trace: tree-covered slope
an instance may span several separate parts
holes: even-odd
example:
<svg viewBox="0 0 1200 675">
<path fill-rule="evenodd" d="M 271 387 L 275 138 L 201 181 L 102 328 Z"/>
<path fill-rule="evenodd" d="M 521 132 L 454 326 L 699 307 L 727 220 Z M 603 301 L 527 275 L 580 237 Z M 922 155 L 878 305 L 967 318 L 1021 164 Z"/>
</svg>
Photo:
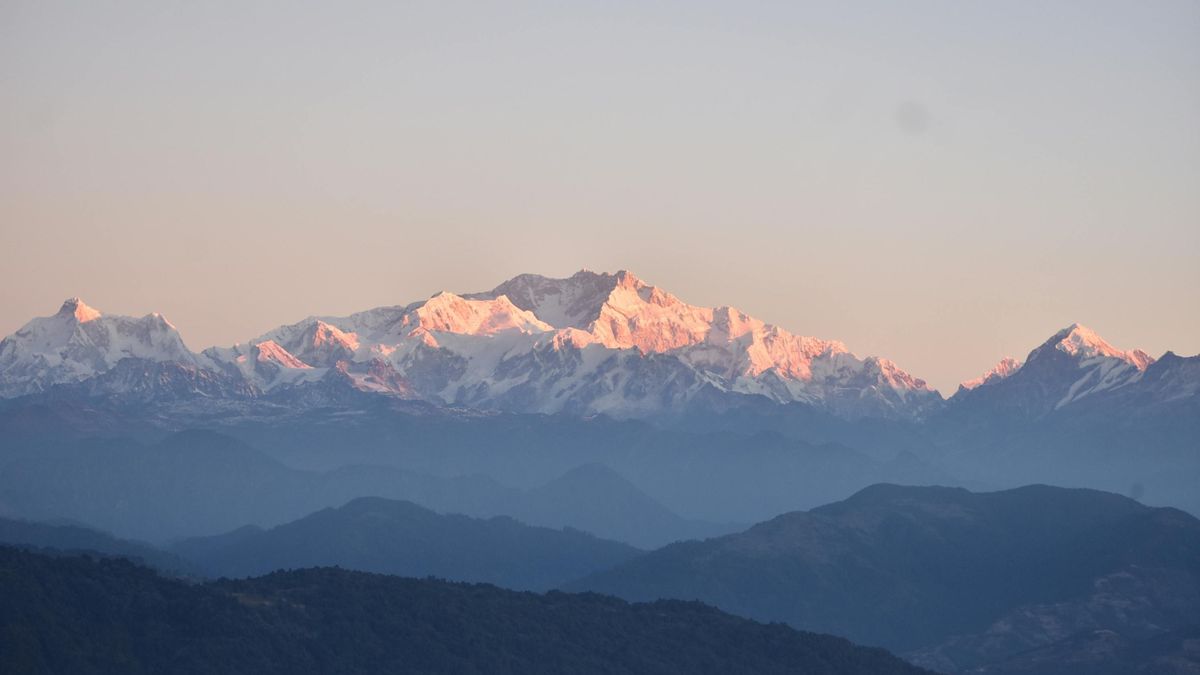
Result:
<svg viewBox="0 0 1200 675">
<path fill-rule="evenodd" d="M 606 596 L 520 593 L 489 586 L 395 577 L 325 568 L 276 573 L 262 578 L 194 585 L 166 579 L 123 560 L 49 556 L 0 547 L 0 671 L 28 673 L 374 673 L 803 673 L 814 675 L 925 673 L 882 650 L 858 647 L 845 640 L 737 618 L 698 603 L 666 602 L 631 604 Z"/>
</svg>

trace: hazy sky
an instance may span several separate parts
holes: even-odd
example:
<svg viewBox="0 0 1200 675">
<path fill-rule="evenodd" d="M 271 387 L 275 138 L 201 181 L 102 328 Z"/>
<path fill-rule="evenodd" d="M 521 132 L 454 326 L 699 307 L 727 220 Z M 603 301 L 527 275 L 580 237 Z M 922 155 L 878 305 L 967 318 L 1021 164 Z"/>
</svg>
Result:
<svg viewBox="0 0 1200 675">
<path fill-rule="evenodd" d="M 1007 355 L 1019 356 L 1071 321 L 1086 323 L 1119 347 L 1200 352 L 1200 2 L 608 2 L 114 3 L 0 2 L 0 333 L 7 334 L 75 294 L 108 313 L 165 313 L 193 349 L 244 340 L 310 314 L 337 314 L 420 299 L 440 290 L 482 291 L 521 271 L 555 275 L 625 268 L 695 304 L 730 305 L 799 333 L 841 340 L 859 354 L 881 354 L 946 391 Z"/>
</svg>

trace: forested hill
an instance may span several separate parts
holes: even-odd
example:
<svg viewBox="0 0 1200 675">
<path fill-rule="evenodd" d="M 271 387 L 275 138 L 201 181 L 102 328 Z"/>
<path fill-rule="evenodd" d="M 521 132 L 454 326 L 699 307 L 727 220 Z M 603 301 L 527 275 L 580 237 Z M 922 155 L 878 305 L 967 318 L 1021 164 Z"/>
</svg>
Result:
<svg viewBox="0 0 1200 675">
<path fill-rule="evenodd" d="M 195 585 L 165 578 L 125 560 L 52 556 L 0 546 L 0 671 L 28 673 L 306 673 L 329 672 L 362 673 L 719 673 L 894 674 L 925 673 L 882 650 L 856 646 L 845 640 L 737 618 L 699 603 L 669 601 L 638 605 L 596 594 L 521 593 L 490 586 L 396 577 L 326 568 L 279 572 L 260 578 Z"/>
</svg>

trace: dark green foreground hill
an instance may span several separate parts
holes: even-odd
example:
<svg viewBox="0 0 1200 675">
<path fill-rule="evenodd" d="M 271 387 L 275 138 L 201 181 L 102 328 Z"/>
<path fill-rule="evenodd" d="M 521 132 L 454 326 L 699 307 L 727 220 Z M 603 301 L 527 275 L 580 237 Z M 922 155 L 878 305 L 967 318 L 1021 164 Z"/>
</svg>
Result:
<svg viewBox="0 0 1200 675">
<path fill-rule="evenodd" d="M 538 594 L 509 591 L 490 586 L 404 578 L 326 568 L 279 572 L 260 578 L 195 585 L 168 579 L 121 559 L 52 556 L 0 546 L 0 672 L 39 673 L 375 673 L 721 673 L 894 674 L 925 673 L 882 650 L 859 647 L 845 640 L 741 619 L 698 603 L 671 601 L 635 605 L 601 595 Z"/>
</svg>

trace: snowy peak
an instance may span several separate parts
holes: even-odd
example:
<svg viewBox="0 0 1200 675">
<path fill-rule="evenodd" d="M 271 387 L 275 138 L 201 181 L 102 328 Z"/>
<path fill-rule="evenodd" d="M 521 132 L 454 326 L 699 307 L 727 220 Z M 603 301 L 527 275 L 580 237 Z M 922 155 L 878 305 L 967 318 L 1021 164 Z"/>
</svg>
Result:
<svg viewBox="0 0 1200 675">
<path fill-rule="evenodd" d="M 77 323 L 85 323 L 96 319 L 100 317 L 101 313 L 83 302 L 78 296 L 65 300 L 56 315 L 58 317 L 74 319 Z"/>
<path fill-rule="evenodd" d="M 352 332 L 346 332 L 330 324 L 318 320 L 315 321 L 311 330 L 307 335 L 307 346 L 315 348 L 325 348 L 329 347 L 346 349 L 352 352 L 358 349 L 359 343 L 357 335 Z"/>
<path fill-rule="evenodd" d="M 1032 361 L 1041 356 L 1051 349 L 1070 355 L 1080 361 L 1085 361 L 1099 357 L 1119 359 L 1133 366 L 1139 371 L 1143 371 L 1155 360 L 1140 349 L 1125 351 L 1114 347 L 1089 328 L 1077 322 L 1055 334 L 1044 344 L 1032 352 L 1027 360 Z"/>
<path fill-rule="evenodd" d="M 646 283 L 629 271 L 621 270 L 614 274 L 581 270 L 569 278 L 556 279 L 530 274 L 518 275 L 489 292 L 466 297 L 490 298 L 509 297 L 516 306 L 529 311 L 541 321 L 557 329 L 573 328 L 590 332 L 598 343 L 614 349 L 636 348 L 645 353 L 660 353 L 703 342 L 714 326 L 714 310 L 687 304 L 668 292 Z"/>
<path fill-rule="evenodd" d="M 213 366 L 225 369 L 227 373 L 235 374 L 257 391 L 268 391 L 282 384 L 296 384 L 317 379 L 324 373 L 326 369 L 316 369 L 296 356 L 274 339 L 261 339 L 227 348 L 212 348 L 205 350 L 203 354 Z M 285 332 L 284 328 L 275 332 Z"/>
<path fill-rule="evenodd" d="M 254 345 L 251 349 L 251 357 L 256 361 L 262 363 L 272 363 L 284 368 L 295 369 L 307 369 L 311 367 L 290 353 L 276 342 L 268 340 Z"/>
<path fill-rule="evenodd" d="M 616 288 L 622 288 L 636 291 L 649 286 L 630 271 L 626 270 L 620 270 L 613 275 Z"/>
<path fill-rule="evenodd" d="M 471 335 L 492 335 L 505 331 L 517 331 L 528 334 L 553 331 L 553 327 L 537 318 L 532 312 L 516 307 L 505 294 L 491 300 L 471 299 L 448 292 L 443 292 L 434 296 L 411 312 L 404 320 L 404 325 L 410 329 L 410 337 L 426 332 L 436 332 Z"/>
<path fill-rule="evenodd" d="M 1124 351 L 1113 346 L 1087 327 L 1077 323 L 1060 330 L 1030 353 L 1023 365 L 1009 358 L 981 377 L 964 383 L 954 397 L 962 401 L 969 401 L 971 406 L 997 406 L 1012 413 L 1035 418 L 1096 395 L 1122 389 L 1140 381 L 1154 360 L 1142 350 Z"/>
<path fill-rule="evenodd" d="M 917 378 L 902 370 L 893 362 L 884 358 L 871 356 L 865 359 L 865 373 L 874 377 L 877 382 L 896 390 L 916 390 L 931 391 L 923 379 Z"/>
<path fill-rule="evenodd" d="M 923 381 L 906 374 L 890 362 L 864 361 L 852 356 L 841 342 L 796 335 L 727 306 L 712 308 L 688 304 L 669 292 L 647 283 L 626 269 L 612 274 L 583 270 L 566 279 L 555 279 L 527 274 L 512 278 L 489 292 L 466 297 L 487 298 L 511 297 L 514 304 L 533 313 L 540 320 L 560 330 L 586 331 L 588 340 L 574 333 L 563 343 L 596 344 L 615 350 L 635 349 L 642 354 L 672 354 L 710 377 L 722 379 L 757 378 L 769 373 L 793 382 L 811 382 L 820 375 L 823 385 L 834 386 L 836 380 L 869 378 L 871 386 L 930 391 Z M 791 387 L 785 392 L 742 383 L 745 393 L 763 394 L 790 399 L 799 394 Z"/>
<path fill-rule="evenodd" d="M 196 366 L 195 356 L 188 350 L 175 328 L 156 312 L 140 318 L 104 314 L 82 302 L 79 298 L 70 298 L 52 316 L 33 319 L 18 331 L 0 342 L 0 395 L 11 396 L 40 392 L 54 385 L 79 382 L 109 371 L 124 359 L 142 359 L 155 362 L 175 362 L 190 366 Z"/>
<path fill-rule="evenodd" d="M 712 328 L 714 310 L 685 304 L 673 295 L 656 287 L 647 285 L 632 275 L 618 272 L 616 286 L 601 307 L 597 318 L 589 328 L 601 343 L 614 348 L 636 348 L 645 353 L 661 353 L 703 342 Z"/>
<path fill-rule="evenodd" d="M 351 359 L 359 348 L 360 340 L 356 332 L 346 331 L 324 320 L 311 318 L 302 322 L 277 329 L 259 338 L 258 343 L 272 341 L 307 365 L 317 367 L 331 367 L 341 360 Z"/>
<path fill-rule="evenodd" d="M 489 292 L 470 295 L 464 297 L 482 299 L 495 299 L 505 295 L 518 307 L 531 312 L 540 320 L 557 329 L 574 328 L 592 331 L 598 321 L 606 321 L 616 315 L 631 317 L 637 314 L 642 305 L 650 304 L 662 306 L 687 306 L 668 293 L 647 284 L 626 269 L 613 274 L 582 270 L 568 278 L 556 279 L 533 274 L 523 274 L 506 281 Z M 608 345 L 617 348 L 628 348 L 636 345 L 628 343 L 618 344 L 614 342 Z"/>
<path fill-rule="evenodd" d="M 1022 362 L 1012 357 L 1005 357 L 995 366 L 980 376 L 960 383 L 960 388 L 964 390 L 971 390 L 976 388 L 985 384 L 990 384 L 1004 379 L 1010 376 L 1014 373 L 1022 366 Z"/>
<path fill-rule="evenodd" d="M 534 274 L 519 275 L 501 284 L 489 292 L 465 296 L 469 298 L 490 299 L 506 296 L 518 307 L 531 312 L 540 320 L 557 328 L 570 328 L 587 329 L 598 317 L 601 309 L 620 281 L 629 282 L 628 275 L 619 280 L 617 275 L 581 270 L 569 278 L 556 279 Z"/>
</svg>

